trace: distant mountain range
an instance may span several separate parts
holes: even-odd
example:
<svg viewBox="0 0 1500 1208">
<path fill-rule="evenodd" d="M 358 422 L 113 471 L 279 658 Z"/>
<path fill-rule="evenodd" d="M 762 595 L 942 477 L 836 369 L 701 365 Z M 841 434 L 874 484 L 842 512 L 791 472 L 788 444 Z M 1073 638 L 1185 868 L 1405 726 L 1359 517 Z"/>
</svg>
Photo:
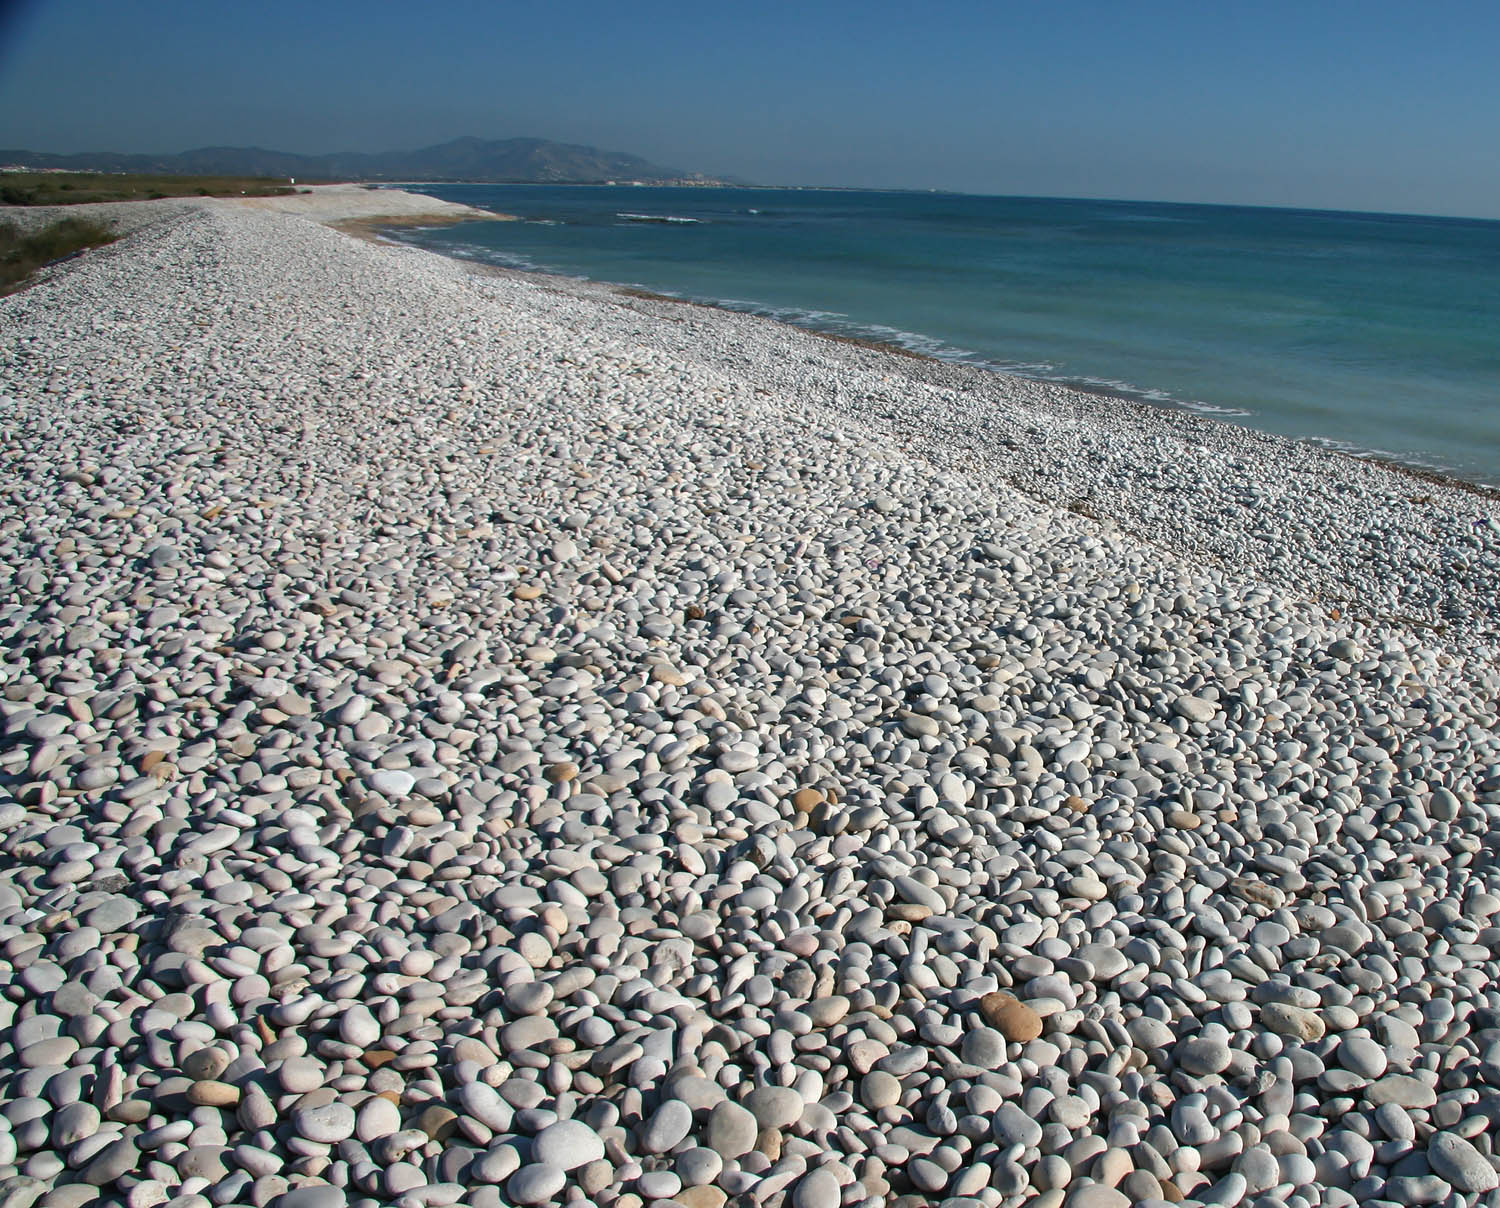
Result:
<svg viewBox="0 0 1500 1208">
<path fill-rule="evenodd" d="M 170 155 L 141 155 L 106 152 L 67 155 L 0 149 L 0 165 L 71 171 L 150 173 L 177 175 L 245 175 L 296 178 L 300 180 L 431 180 L 548 183 L 600 183 L 606 181 L 656 183 L 732 183 L 700 174 L 655 165 L 635 155 L 537 139 L 488 140 L 466 137 L 413 151 L 303 155 L 251 147 L 208 147 Z"/>
</svg>

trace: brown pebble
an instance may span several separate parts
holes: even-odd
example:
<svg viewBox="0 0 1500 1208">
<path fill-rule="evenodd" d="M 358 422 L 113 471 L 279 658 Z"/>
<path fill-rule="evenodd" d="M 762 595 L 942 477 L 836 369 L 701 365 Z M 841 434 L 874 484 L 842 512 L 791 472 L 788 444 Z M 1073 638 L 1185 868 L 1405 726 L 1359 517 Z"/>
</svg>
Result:
<svg viewBox="0 0 1500 1208">
<path fill-rule="evenodd" d="M 1171 1203 L 1181 1203 L 1185 1198 L 1183 1193 L 1170 1178 L 1163 1178 L 1159 1180 L 1162 1194 L 1161 1198 Z"/>
<path fill-rule="evenodd" d="M 540 584 L 530 583 L 517 584 L 513 592 L 514 598 L 527 601 L 538 599 L 544 592 Z"/>
<path fill-rule="evenodd" d="M 675 1195 L 673 1202 L 684 1208 L 722 1208 L 727 1199 L 726 1192 L 711 1184 L 683 1188 Z"/>
<path fill-rule="evenodd" d="M 783 1141 L 781 1130 L 773 1128 L 764 1128 L 758 1133 L 755 1148 L 773 1162 L 779 1160 L 782 1151 Z"/>
<path fill-rule="evenodd" d="M 596 1195 L 615 1181 L 614 1167 L 609 1161 L 600 1159 L 589 1163 L 579 1170 L 576 1177 L 579 1185 L 588 1196 Z"/>
<path fill-rule="evenodd" d="M 1077 813 L 1086 813 L 1089 807 L 1086 801 L 1078 795 L 1071 795 L 1066 798 L 1064 803 L 1066 807 Z"/>
<path fill-rule="evenodd" d="M 1041 1017 L 1032 1009 L 1010 995 L 993 991 L 981 997 L 979 1005 L 981 1016 L 1010 1042 L 1025 1043 L 1037 1038 L 1043 1032 Z"/>
<path fill-rule="evenodd" d="M 237 1105 L 241 1095 L 240 1089 L 234 1085 L 215 1080 L 204 1079 L 195 1082 L 187 1088 L 186 1095 L 187 1100 L 194 1105 L 223 1108 Z"/>
<path fill-rule="evenodd" d="M 104 1114 L 106 1118 L 117 1123 L 138 1124 L 145 1120 L 152 1112 L 152 1105 L 148 1101 L 136 1099 L 126 1099 L 110 1107 Z"/>
<path fill-rule="evenodd" d="M 392 1051 L 384 1049 L 373 1049 L 365 1051 L 362 1055 L 363 1062 L 369 1069 L 379 1069 L 395 1059 L 396 1054 Z"/>
<path fill-rule="evenodd" d="M 544 778 L 553 785 L 572 781 L 578 777 L 579 769 L 575 763 L 563 761 L 548 766 L 544 771 Z"/>
<path fill-rule="evenodd" d="M 792 802 L 795 809 L 803 813 L 809 813 L 825 800 L 823 793 L 813 787 L 804 787 L 793 793 Z"/>
<path fill-rule="evenodd" d="M 456 1132 L 458 1125 L 458 1114 L 443 1106 L 435 1104 L 424 1109 L 413 1123 L 413 1127 L 425 1133 L 434 1141 L 445 1141 Z"/>
</svg>

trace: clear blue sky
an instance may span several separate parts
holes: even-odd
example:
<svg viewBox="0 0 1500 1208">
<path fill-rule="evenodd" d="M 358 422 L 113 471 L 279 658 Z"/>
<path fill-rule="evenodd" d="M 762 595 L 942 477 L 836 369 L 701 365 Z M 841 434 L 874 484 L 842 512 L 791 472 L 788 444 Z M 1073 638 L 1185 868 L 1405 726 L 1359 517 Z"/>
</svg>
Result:
<svg viewBox="0 0 1500 1208">
<path fill-rule="evenodd" d="M 202 145 L 251 144 L 293 151 L 384 150 L 426 145 L 461 135 L 543 137 L 638 153 L 658 163 L 772 183 L 944 188 L 976 192 L 1295 205 L 1500 217 L 1500 5 L 1490 0 L 1245 0 L 1028 0 L 1024 3 L 752 0 L 747 3 L 600 2 L 316 0 L 47 0 L 0 6 L 0 148 L 174 152 Z"/>
</svg>

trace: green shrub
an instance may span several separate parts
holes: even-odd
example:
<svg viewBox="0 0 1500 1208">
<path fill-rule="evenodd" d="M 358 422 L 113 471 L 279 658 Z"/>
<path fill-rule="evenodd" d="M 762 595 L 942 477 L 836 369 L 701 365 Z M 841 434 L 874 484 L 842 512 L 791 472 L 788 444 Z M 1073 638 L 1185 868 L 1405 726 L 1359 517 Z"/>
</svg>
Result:
<svg viewBox="0 0 1500 1208">
<path fill-rule="evenodd" d="M 295 191 L 283 181 L 270 178 L 202 176 L 176 176 L 160 174 L 61 173 L 40 172 L 6 172 L 0 175 L 0 201 L 13 205 L 38 205 L 125 201 L 178 196 L 269 196 L 289 194 Z"/>
<path fill-rule="evenodd" d="M 0 223 L 0 294 L 13 293 L 30 283 L 30 278 L 41 268 L 89 248 L 112 242 L 117 237 L 106 225 L 88 219 L 66 218 L 35 231 L 25 232 L 12 223 Z"/>
</svg>

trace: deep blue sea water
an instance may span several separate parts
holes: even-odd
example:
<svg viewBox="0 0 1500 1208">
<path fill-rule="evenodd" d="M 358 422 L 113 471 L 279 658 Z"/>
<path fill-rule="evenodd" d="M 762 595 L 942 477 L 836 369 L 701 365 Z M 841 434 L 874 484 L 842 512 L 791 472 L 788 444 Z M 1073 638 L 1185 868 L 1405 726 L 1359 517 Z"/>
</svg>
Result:
<svg viewBox="0 0 1500 1208">
<path fill-rule="evenodd" d="M 615 282 L 770 316 L 817 329 L 878 339 L 935 355 L 1206 412 L 1259 429 L 1392 457 L 1491 484 L 1500 483 L 1500 222 L 1256 208 L 850 191 L 544 186 L 435 185 L 423 192 L 520 216 L 523 222 L 406 230 L 399 237 L 435 250 L 509 266 Z"/>
</svg>

